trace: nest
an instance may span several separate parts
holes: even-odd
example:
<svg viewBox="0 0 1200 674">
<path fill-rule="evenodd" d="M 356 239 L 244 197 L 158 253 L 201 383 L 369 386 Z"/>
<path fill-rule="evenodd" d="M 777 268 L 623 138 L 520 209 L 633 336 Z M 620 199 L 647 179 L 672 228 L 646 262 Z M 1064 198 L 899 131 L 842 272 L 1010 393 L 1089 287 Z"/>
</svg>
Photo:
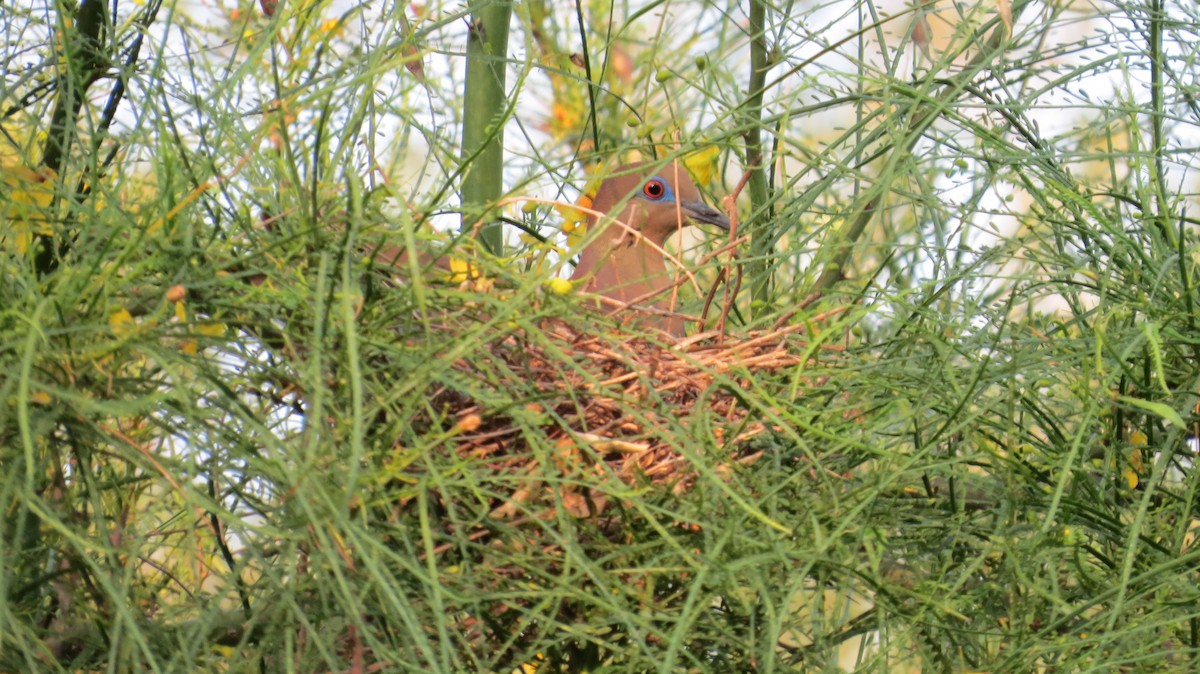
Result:
<svg viewBox="0 0 1200 674">
<path fill-rule="evenodd" d="M 673 440 L 671 428 L 686 427 L 703 406 L 707 424 L 723 454 L 715 461 L 718 476 L 758 461 L 763 451 L 749 440 L 774 428 L 745 405 L 741 393 L 749 387 L 751 377 L 800 365 L 806 344 L 800 339 L 804 323 L 731 337 L 709 331 L 669 345 L 640 337 L 587 334 L 559 320 L 544 326 L 537 339 L 513 335 L 494 345 L 489 357 L 509 372 L 522 373 L 543 402 L 526 404 L 519 413 L 497 413 L 467 396 L 442 396 L 442 407 L 456 418 L 456 450 L 461 456 L 486 461 L 495 472 L 515 477 L 512 495 L 493 509 L 493 518 L 514 517 L 533 501 L 551 501 L 579 517 L 596 516 L 610 504 L 602 491 L 579 485 L 595 484 L 615 476 L 630 485 L 650 485 L 678 494 L 689 489 L 697 479 L 694 464 L 679 452 L 683 442 Z M 530 451 L 530 418 L 539 426 L 539 442 L 550 442 L 552 453 Z M 461 375 L 470 377 L 477 364 L 464 359 L 455 365 Z M 822 355 L 840 349 L 831 345 L 821 350 Z"/>
</svg>

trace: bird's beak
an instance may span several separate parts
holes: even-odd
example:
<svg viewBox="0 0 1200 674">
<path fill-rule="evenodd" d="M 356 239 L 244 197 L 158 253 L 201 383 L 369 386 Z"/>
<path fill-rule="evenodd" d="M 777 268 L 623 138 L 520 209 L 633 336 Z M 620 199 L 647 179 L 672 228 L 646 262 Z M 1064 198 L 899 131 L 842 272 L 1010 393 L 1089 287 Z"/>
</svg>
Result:
<svg viewBox="0 0 1200 674">
<path fill-rule="evenodd" d="M 730 227 L 730 222 L 727 216 L 702 201 L 683 201 L 681 205 L 683 213 L 694 223 L 701 224 L 711 224 L 728 231 Z"/>
</svg>

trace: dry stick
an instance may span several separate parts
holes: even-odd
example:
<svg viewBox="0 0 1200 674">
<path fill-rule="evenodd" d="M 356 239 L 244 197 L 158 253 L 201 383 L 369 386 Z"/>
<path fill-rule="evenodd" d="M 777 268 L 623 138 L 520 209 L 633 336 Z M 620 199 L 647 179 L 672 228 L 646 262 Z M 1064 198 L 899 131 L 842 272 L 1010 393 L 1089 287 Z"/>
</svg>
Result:
<svg viewBox="0 0 1200 674">
<path fill-rule="evenodd" d="M 635 298 L 629 301 L 623 301 L 602 295 L 587 293 L 582 293 L 583 296 L 614 308 L 614 313 L 627 309 L 632 309 L 638 312 L 650 315 L 677 318 L 685 321 L 698 322 L 700 318 L 675 311 L 637 304 L 656 295 L 662 291 L 655 291 Z"/>
<path fill-rule="evenodd" d="M 731 239 L 716 249 L 704 255 L 700 260 L 701 266 L 705 265 L 710 261 L 726 253 L 733 252 L 744 243 L 750 240 L 749 236 L 744 235 L 735 239 Z"/>
<path fill-rule="evenodd" d="M 663 315 L 681 319 L 685 321 L 702 323 L 715 294 L 725 277 L 727 270 L 723 267 L 706 295 L 705 306 L 700 317 L 693 316 L 677 312 L 650 307 L 640 306 L 639 303 L 662 293 L 663 290 L 651 291 L 623 303 L 609 298 L 599 297 L 606 303 L 618 305 L 619 308 L 631 307 L 636 310 L 655 315 Z M 726 243 L 716 250 L 703 256 L 700 261 L 700 266 L 706 265 L 708 261 L 724 253 L 734 251 L 743 243 L 750 239 L 746 235 L 732 240 Z M 669 287 L 675 289 L 687 279 L 679 275 Z M 718 332 L 714 330 L 700 333 L 709 336 L 716 336 Z M 694 286 L 696 281 L 692 278 Z"/>
<path fill-rule="evenodd" d="M 467 540 L 473 542 L 478 540 L 486 536 L 491 532 L 486 529 L 481 529 L 467 535 Z M 431 553 L 436 556 L 454 547 L 458 543 L 453 542 L 434 547 Z M 526 517 L 514 519 L 508 522 L 510 527 L 515 527 L 531 521 L 531 517 Z M 427 554 L 423 552 L 417 555 L 420 561 L 425 561 L 427 558 Z"/>
<path fill-rule="evenodd" d="M 736 261 L 736 247 L 749 237 L 737 237 L 738 219 L 737 212 L 733 202 L 746 184 L 748 174 L 744 174 L 733 194 L 722 201 L 730 215 L 730 227 L 729 242 L 717 250 L 704 257 L 701 262 L 706 263 L 709 259 L 713 259 L 725 252 L 730 252 L 730 262 L 721 268 L 715 281 L 706 296 L 704 305 L 701 315 L 701 320 L 706 319 L 717 290 L 729 275 L 729 265 Z M 724 332 L 723 318 L 713 332 L 715 337 L 721 338 Z M 738 287 L 740 291 L 740 278 L 739 276 Z M 726 285 L 726 294 L 728 298 L 728 289 Z M 738 268 L 740 274 L 740 264 Z"/>
<path fill-rule="evenodd" d="M 688 271 L 682 265 L 678 265 L 675 270 L 675 277 L 670 287 L 669 306 L 673 308 L 677 307 L 678 297 L 678 288 L 680 284 L 680 271 Z M 676 214 L 677 222 L 683 223 L 682 203 L 676 199 L 674 203 Z M 672 164 L 673 177 L 672 175 L 673 184 L 679 185 L 679 163 L 673 161 Z M 674 134 L 675 148 L 677 154 L 679 150 L 680 135 L 677 129 Z M 682 234 L 683 228 L 681 227 L 677 230 L 680 247 L 682 249 Z M 698 295 L 700 291 L 698 285 L 695 288 Z"/>
<path fill-rule="evenodd" d="M 732 354 L 766 344 L 778 341 L 782 337 L 792 333 L 804 330 L 806 326 L 803 324 L 797 324 L 790 326 L 764 334 L 749 340 L 734 344 L 727 349 L 725 353 Z"/>
<path fill-rule="evenodd" d="M 777 329 L 781 327 L 797 313 L 809 307 L 823 296 L 822 291 L 814 291 L 804 298 L 799 304 L 783 314 L 773 325 L 771 329 Z"/>
<path fill-rule="evenodd" d="M 730 239 L 736 239 L 738 224 L 738 213 L 736 207 L 736 200 L 749 181 L 754 167 L 750 168 L 744 174 L 733 192 L 724 198 L 723 202 L 730 217 Z M 736 280 L 732 293 L 726 285 L 726 294 L 716 328 L 720 336 L 724 337 L 727 318 L 742 284 L 743 272 L 741 265 L 736 265 Z M 733 266 L 736 261 L 736 251 L 731 251 L 729 265 Z"/>
</svg>

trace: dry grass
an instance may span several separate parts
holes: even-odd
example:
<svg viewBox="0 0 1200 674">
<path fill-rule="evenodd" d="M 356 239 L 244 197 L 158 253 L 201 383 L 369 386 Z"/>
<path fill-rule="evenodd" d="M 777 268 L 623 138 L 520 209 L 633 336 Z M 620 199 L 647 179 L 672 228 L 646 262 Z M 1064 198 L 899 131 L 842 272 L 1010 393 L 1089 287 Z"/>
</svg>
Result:
<svg viewBox="0 0 1200 674">
<path fill-rule="evenodd" d="M 745 402 L 753 377 L 800 366 L 807 344 L 803 339 L 805 323 L 731 336 L 710 330 L 684 339 L 659 341 L 645 336 L 594 333 L 555 320 L 545 323 L 537 335 L 515 332 L 493 343 L 491 353 L 508 371 L 521 374 L 540 401 L 524 404 L 522 420 L 461 393 L 444 388 L 433 394 L 446 418 L 453 418 L 459 455 L 485 461 L 497 473 L 528 477 L 509 499 L 496 504 L 493 517 L 511 517 L 542 490 L 544 469 L 563 476 L 582 466 L 599 477 L 611 473 L 628 484 L 650 484 L 679 493 L 690 488 L 696 473 L 665 424 L 662 410 L 669 410 L 671 425 L 686 425 L 697 413 L 704 412 L 716 444 L 727 455 L 717 465 L 718 472 L 755 463 L 762 454 L 746 441 L 772 429 Z M 558 479 L 560 503 L 577 517 L 601 514 L 610 503 L 602 494 Z M 539 439 L 554 446 L 549 459 L 530 450 L 527 418 L 542 419 Z M 478 360 L 470 358 L 458 361 L 455 367 L 464 377 L 475 377 Z M 825 344 L 817 351 L 822 361 L 839 357 L 842 347 Z"/>
</svg>

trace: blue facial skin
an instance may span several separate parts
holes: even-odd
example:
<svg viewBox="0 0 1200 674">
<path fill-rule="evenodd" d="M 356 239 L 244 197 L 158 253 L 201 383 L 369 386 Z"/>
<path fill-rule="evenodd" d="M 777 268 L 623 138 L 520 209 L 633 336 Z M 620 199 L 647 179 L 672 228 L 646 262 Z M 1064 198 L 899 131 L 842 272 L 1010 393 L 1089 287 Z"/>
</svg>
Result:
<svg viewBox="0 0 1200 674">
<path fill-rule="evenodd" d="M 675 202 L 675 197 L 669 185 L 659 177 L 655 176 L 644 183 L 641 190 L 641 196 L 647 200 L 653 202 Z"/>
</svg>

